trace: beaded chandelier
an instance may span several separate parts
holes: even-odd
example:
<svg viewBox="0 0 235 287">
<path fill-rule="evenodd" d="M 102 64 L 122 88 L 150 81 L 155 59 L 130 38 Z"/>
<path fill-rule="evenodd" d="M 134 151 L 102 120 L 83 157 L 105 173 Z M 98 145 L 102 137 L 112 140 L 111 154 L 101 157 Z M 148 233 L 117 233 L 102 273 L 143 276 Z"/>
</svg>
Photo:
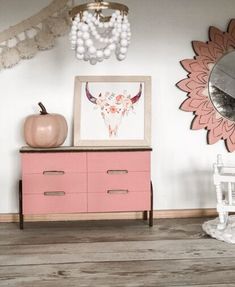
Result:
<svg viewBox="0 0 235 287">
<path fill-rule="evenodd" d="M 119 61 L 125 60 L 131 38 L 130 25 L 128 18 L 128 7 L 122 4 L 110 2 L 105 2 L 101 0 L 95 0 L 95 2 L 81 5 L 75 7 L 70 11 L 70 15 L 73 19 L 70 36 L 71 49 L 75 50 L 76 58 L 79 60 L 89 61 L 93 65 L 106 59 L 108 59 L 115 51 L 116 57 Z M 113 10 L 111 15 L 104 15 L 104 12 L 109 10 Z"/>
</svg>

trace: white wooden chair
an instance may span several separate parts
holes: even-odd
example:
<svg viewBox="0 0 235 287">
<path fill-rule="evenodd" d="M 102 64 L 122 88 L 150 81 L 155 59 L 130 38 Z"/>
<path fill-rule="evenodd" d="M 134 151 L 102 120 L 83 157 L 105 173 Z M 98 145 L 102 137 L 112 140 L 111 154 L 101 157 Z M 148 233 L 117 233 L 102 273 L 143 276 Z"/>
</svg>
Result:
<svg viewBox="0 0 235 287">
<path fill-rule="evenodd" d="M 234 187 L 235 183 L 235 166 L 227 166 L 223 164 L 222 156 L 221 155 L 217 155 L 217 163 L 214 164 L 214 178 L 213 176 L 215 187 L 216 187 L 217 203 L 217 211 L 219 215 L 219 224 L 217 225 L 217 229 L 222 230 L 226 228 L 228 222 L 228 218 L 229 212 L 235 212 L 235 191 Z"/>
</svg>

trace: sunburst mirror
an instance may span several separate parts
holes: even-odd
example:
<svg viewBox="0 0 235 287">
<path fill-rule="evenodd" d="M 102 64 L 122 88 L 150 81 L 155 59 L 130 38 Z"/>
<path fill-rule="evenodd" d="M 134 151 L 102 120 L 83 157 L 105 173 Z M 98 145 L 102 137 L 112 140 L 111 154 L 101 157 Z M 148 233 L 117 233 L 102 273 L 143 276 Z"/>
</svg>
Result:
<svg viewBox="0 0 235 287">
<path fill-rule="evenodd" d="M 188 73 L 188 77 L 177 83 L 177 86 L 182 90 L 187 93 L 187 99 L 181 104 L 180 108 L 184 111 L 193 112 L 194 116 L 191 125 L 191 129 L 196 130 L 203 129 L 207 129 L 207 140 L 208 144 L 212 144 L 224 139 L 227 150 L 232 153 L 235 149 L 235 18 L 229 22 L 227 31 L 223 32 L 215 27 L 209 27 L 209 42 L 193 41 L 192 45 L 196 55 L 193 59 L 186 59 L 181 61 L 181 64 Z"/>
</svg>

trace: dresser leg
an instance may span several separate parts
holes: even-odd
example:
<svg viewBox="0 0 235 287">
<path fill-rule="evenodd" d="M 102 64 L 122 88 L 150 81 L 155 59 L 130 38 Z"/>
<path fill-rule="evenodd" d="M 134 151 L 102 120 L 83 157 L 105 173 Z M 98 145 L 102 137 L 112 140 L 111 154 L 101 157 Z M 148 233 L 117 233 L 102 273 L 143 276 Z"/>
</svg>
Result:
<svg viewBox="0 0 235 287">
<path fill-rule="evenodd" d="M 149 226 L 152 227 L 153 225 L 153 189 L 152 180 L 151 182 L 151 208 L 149 214 Z"/>
<path fill-rule="evenodd" d="M 20 229 L 23 229 L 24 227 L 24 221 L 23 210 L 22 206 L 23 208 L 22 199 L 22 180 L 19 180 L 19 225 Z"/>
<path fill-rule="evenodd" d="M 143 211 L 143 220 L 147 220 L 148 218 L 148 211 Z"/>
</svg>

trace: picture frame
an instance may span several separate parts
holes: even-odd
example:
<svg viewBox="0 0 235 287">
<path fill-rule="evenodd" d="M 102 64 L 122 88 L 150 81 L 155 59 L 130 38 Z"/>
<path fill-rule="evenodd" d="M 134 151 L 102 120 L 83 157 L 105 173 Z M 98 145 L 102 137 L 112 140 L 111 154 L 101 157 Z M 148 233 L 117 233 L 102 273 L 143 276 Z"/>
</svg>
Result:
<svg viewBox="0 0 235 287">
<path fill-rule="evenodd" d="M 74 88 L 74 114 L 73 137 L 73 146 L 92 146 L 131 147 L 150 147 L 151 143 L 151 76 L 76 76 Z"/>
</svg>

